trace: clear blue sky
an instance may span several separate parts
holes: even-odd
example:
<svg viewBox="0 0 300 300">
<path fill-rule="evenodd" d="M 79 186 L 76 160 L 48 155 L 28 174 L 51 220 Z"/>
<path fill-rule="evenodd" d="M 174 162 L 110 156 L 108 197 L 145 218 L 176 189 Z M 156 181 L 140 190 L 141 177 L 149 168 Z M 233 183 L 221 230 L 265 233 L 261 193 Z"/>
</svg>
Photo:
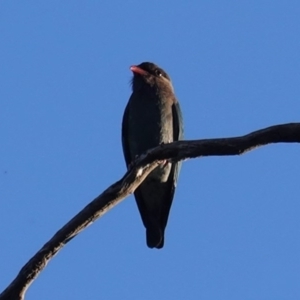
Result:
<svg viewBox="0 0 300 300">
<path fill-rule="evenodd" d="M 96 196 L 125 173 L 120 137 L 122 115 L 131 92 L 129 65 L 152 61 L 164 68 L 171 77 L 184 114 L 186 139 L 239 136 L 271 125 L 300 121 L 300 1 L 186 1 L 103 1 L 53 1 L 0 1 L 0 98 L 1 104 L 0 117 L 0 217 L 1 223 L 0 290 L 7 286 L 27 260 L 63 225 Z M 239 157 L 211 157 L 184 162 L 166 233 L 165 247 L 160 251 L 146 248 L 144 229 L 133 196 L 129 197 L 69 243 L 48 265 L 28 291 L 26 299 L 127 299 L 131 300 L 174 299 L 273 299 L 300 299 L 300 183 L 299 144 L 282 144 L 267 146 Z"/>
</svg>

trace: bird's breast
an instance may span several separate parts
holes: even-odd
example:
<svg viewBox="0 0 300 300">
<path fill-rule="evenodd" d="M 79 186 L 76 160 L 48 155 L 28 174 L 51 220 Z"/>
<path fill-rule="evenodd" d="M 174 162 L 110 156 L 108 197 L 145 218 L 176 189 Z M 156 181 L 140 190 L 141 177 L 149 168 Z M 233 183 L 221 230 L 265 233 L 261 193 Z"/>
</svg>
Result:
<svg viewBox="0 0 300 300">
<path fill-rule="evenodd" d="M 129 110 L 128 133 L 129 142 L 132 156 L 136 156 L 141 154 L 148 150 L 157 146 L 163 143 L 169 143 L 173 141 L 173 120 L 171 104 L 166 100 L 156 96 L 143 95 L 133 94 L 131 97 Z"/>
</svg>

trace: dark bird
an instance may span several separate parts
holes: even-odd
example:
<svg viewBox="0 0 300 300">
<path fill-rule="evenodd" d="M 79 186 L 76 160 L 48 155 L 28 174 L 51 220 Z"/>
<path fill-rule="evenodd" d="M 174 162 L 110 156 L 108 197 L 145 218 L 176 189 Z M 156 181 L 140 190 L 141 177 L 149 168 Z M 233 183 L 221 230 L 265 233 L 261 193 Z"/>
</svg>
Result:
<svg viewBox="0 0 300 300">
<path fill-rule="evenodd" d="M 179 104 L 174 94 L 174 90 L 170 78 L 166 72 L 153 63 L 148 62 L 144 62 L 139 65 L 130 68 L 133 73 L 132 86 L 132 94 L 126 107 L 123 118 L 122 127 L 122 139 L 123 151 L 128 169 L 138 155 L 145 153 L 146 151 L 163 143 L 168 143 L 179 140 L 183 138 L 183 125 L 182 116 Z M 181 163 L 166 161 L 152 171 L 134 193 L 137 204 L 146 232 L 147 245 L 151 248 L 162 248 L 164 244 L 164 233 L 175 190 Z"/>
</svg>

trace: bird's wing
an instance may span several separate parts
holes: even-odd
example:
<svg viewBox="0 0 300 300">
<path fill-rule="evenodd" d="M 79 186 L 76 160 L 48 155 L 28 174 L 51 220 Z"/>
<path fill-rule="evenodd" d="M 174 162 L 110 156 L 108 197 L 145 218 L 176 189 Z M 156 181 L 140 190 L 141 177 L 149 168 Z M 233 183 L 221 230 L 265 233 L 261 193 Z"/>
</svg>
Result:
<svg viewBox="0 0 300 300">
<path fill-rule="evenodd" d="M 181 140 L 183 139 L 184 130 L 183 125 L 183 121 L 182 112 L 178 101 L 176 99 L 176 103 L 175 101 L 172 107 L 173 119 L 174 132 L 173 130 L 174 141 Z"/>
<path fill-rule="evenodd" d="M 179 104 L 177 100 L 176 99 L 172 107 L 173 121 L 173 141 L 176 141 L 184 139 L 183 138 L 184 132 L 183 123 L 183 119 L 181 109 Z M 178 163 L 176 163 L 173 165 L 174 169 L 174 174 L 171 175 L 174 175 L 169 177 L 173 177 L 175 188 L 176 186 L 176 185 L 181 166 L 182 163 L 180 162 Z"/>
<path fill-rule="evenodd" d="M 165 228 L 167 223 L 168 217 L 174 194 L 177 182 L 177 181 L 181 166 L 181 162 L 177 162 L 172 164 L 172 168 L 168 179 L 167 185 L 170 190 L 167 199 L 165 199 L 164 204 L 163 210 L 161 216 L 162 216 L 161 223 L 162 228 Z M 182 114 L 179 103 L 178 104 L 176 98 L 172 107 L 173 123 L 173 140 L 175 141 L 183 139 L 183 121 Z"/>
<path fill-rule="evenodd" d="M 122 145 L 125 159 L 127 168 L 132 161 L 132 159 L 129 148 L 129 134 L 128 129 L 129 107 L 129 103 L 128 103 L 125 109 L 122 122 Z"/>
</svg>

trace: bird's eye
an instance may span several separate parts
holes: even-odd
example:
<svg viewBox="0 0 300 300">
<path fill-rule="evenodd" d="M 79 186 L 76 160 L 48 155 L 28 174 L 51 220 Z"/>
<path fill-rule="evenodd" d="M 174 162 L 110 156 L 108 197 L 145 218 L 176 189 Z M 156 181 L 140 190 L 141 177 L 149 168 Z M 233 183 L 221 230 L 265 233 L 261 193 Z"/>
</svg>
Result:
<svg viewBox="0 0 300 300">
<path fill-rule="evenodd" d="M 163 75 L 162 74 L 160 70 L 158 69 L 155 70 L 155 75 L 159 77 Z"/>
</svg>

